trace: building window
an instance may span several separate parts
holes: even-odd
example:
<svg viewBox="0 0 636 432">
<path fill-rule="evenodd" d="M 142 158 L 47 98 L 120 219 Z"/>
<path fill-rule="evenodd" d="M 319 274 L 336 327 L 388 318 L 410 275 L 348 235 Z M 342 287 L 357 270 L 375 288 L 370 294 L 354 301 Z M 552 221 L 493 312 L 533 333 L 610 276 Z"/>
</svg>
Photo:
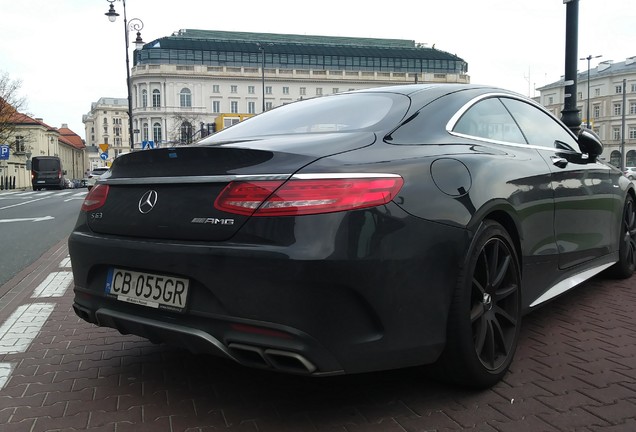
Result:
<svg viewBox="0 0 636 432">
<path fill-rule="evenodd" d="M 272 87 L 270 86 L 266 86 L 265 91 L 266 94 L 271 95 L 272 93 Z"/>
<path fill-rule="evenodd" d="M 249 102 L 248 103 L 248 113 L 250 114 L 254 114 L 256 113 L 255 108 L 255 102 L 251 101 Z"/>
<path fill-rule="evenodd" d="M 636 114 L 636 102 L 630 102 L 630 114 Z"/>
<path fill-rule="evenodd" d="M 155 143 L 160 143 L 162 140 L 162 130 L 161 125 L 158 121 L 153 124 L 153 138 Z"/>
<path fill-rule="evenodd" d="M 142 127 L 142 140 L 147 141 L 148 141 L 149 132 L 149 128 L 148 123 L 144 123 Z"/>
<path fill-rule="evenodd" d="M 180 142 L 183 144 L 188 144 L 192 142 L 192 126 L 190 123 L 186 121 L 186 122 L 182 123 L 180 130 Z"/>
<path fill-rule="evenodd" d="M 621 139 L 620 127 L 613 127 L 612 130 L 612 139 L 617 141 Z"/>
<path fill-rule="evenodd" d="M 333 88 L 332 91 L 332 93 L 337 94 L 335 93 L 339 93 L 339 88 Z"/>
<path fill-rule="evenodd" d="M 25 140 L 24 136 L 16 136 L 15 139 L 15 153 L 24 153 L 25 151 Z"/>
<path fill-rule="evenodd" d="M 216 84 L 212 86 L 212 92 L 215 93 L 220 93 L 220 86 L 217 84 Z"/>
<path fill-rule="evenodd" d="M 114 138 L 114 145 L 118 147 L 121 147 L 122 142 L 121 139 L 122 138 Z"/>
<path fill-rule="evenodd" d="M 285 95 L 289 95 L 290 91 L 289 87 L 285 86 L 282 89 L 283 94 Z"/>
<path fill-rule="evenodd" d="M 622 85 L 617 85 L 616 84 L 615 89 L 616 94 L 622 94 Z"/>
<path fill-rule="evenodd" d="M 595 118 L 599 118 L 600 116 L 600 106 L 599 104 L 595 104 L 593 107 L 593 117 Z"/>
<path fill-rule="evenodd" d="M 108 137 L 104 137 L 103 139 L 103 143 L 105 144 L 109 144 L 109 139 Z"/>
<path fill-rule="evenodd" d="M 148 93 L 146 89 L 142 90 L 142 106 L 143 108 L 147 108 L 148 104 Z"/>
<path fill-rule="evenodd" d="M 212 109 L 213 113 L 220 113 L 220 101 L 213 101 L 212 104 Z"/>
<path fill-rule="evenodd" d="M 600 88 L 596 88 L 595 90 L 594 88 L 594 95 L 595 97 L 599 97 L 600 95 Z"/>
<path fill-rule="evenodd" d="M 251 94 L 255 94 L 255 86 L 248 86 L 248 93 Z"/>
<path fill-rule="evenodd" d="M 231 104 L 231 113 L 238 113 L 238 101 L 231 101 L 230 106 Z"/>
<path fill-rule="evenodd" d="M 577 98 L 578 100 L 582 100 L 583 99 L 582 92 L 578 92 L 577 94 Z"/>
<path fill-rule="evenodd" d="M 549 96 L 548 99 L 548 105 L 552 105 L 554 103 L 554 99 L 553 96 Z"/>
<path fill-rule="evenodd" d="M 613 113 L 616 117 L 617 116 L 622 114 L 622 109 L 621 111 L 622 105 L 621 103 L 614 103 L 613 108 Z"/>
<path fill-rule="evenodd" d="M 236 85 L 231 85 L 231 93 L 237 93 L 238 91 L 238 86 Z"/>
<path fill-rule="evenodd" d="M 300 94 L 301 96 L 305 96 L 306 94 L 306 87 L 300 87 Z"/>
<path fill-rule="evenodd" d="M 631 91 L 632 93 L 636 92 L 636 84 L 631 84 Z"/>
<path fill-rule="evenodd" d="M 108 126 L 104 126 L 104 135 L 108 135 Z"/>
<path fill-rule="evenodd" d="M 114 130 L 114 135 L 116 136 L 120 136 L 121 134 L 121 127 L 119 126 L 115 126 L 113 130 Z"/>
<path fill-rule="evenodd" d="M 103 119 L 103 124 L 106 125 L 108 124 L 108 119 L 106 118 Z"/>
<path fill-rule="evenodd" d="M 272 102 L 266 102 L 265 107 L 266 111 L 270 110 L 274 107 L 273 106 Z"/>
<path fill-rule="evenodd" d="M 636 139 L 636 127 L 632 126 L 630 126 L 629 129 L 629 139 Z"/>
<path fill-rule="evenodd" d="M 191 91 L 187 88 L 183 88 L 180 93 L 180 106 L 183 107 L 190 107 L 192 106 L 191 99 Z"/>
<path fill-rule="evenodd" d="M 322 96 L 323 93 L 322 88 L 316 88 L 316 96 Z"/>
<path fill-rule="evenodd" d="M 158 89 L 154 89 L 152 93 L 152 97 L 153 107 L 156 108 L 161 107 L 161 95 L 159 90 Z"/>
</svg>

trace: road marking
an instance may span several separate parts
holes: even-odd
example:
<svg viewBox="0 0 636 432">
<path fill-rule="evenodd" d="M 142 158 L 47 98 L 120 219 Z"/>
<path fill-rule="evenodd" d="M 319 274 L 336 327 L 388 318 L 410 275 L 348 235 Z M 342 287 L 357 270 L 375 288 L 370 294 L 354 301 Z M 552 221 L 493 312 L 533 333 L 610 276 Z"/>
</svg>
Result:
<svg viewBox="0 0 636 432">
<path fill-rule="evenodd" d="M 38 334 L 52 312 L 56 304 L 48 303 L 34 303 L 31 304 L 19 306 L 3 324 L 0 328 L 0 354 L 14 354 L 26 352 L 32 342 Z"/>
<path fill-rule="evenodd" d="M 17 222 L 23 222 L 27 221 L 38 222 L 42 221 L 51 220 L 55 218 L 52 216 L 42 216 L 44 217 L 28 218 L 7 219 L 0 219 L 0 223 Z"/>
<path fill-rule="evenodd" d="M 5 386 L 15 366 L 15 364 L 11 363 L 0 363 L 0 390 Z"/>
<path fill-rule="evenodd" d="M 23 205 L 39 201 L 45 199 L 50 198 L 47 196 L 40 198 L 29 201 L 27 201 L 11 205 L 3 207 L 0 207 L 0 210 L 4 210 L 5 209 Z"/>
<path fill-rule="evenodd" d="M 67 257 L 62 260 L 59 265 L 60 268 L 71 268 L 71 262 L 70 257 L 67 256 Z"/>
<path fill-rule="evenodd" d="M 70 285 L 72 281 L 72 272 L 68 271 L 61 271 L 59 272 L 53 272 L 47 275 L 44 281 L 36 287 L 31 298 L 38 298 L 61 297 L 63 296 Z"/>
</svg>

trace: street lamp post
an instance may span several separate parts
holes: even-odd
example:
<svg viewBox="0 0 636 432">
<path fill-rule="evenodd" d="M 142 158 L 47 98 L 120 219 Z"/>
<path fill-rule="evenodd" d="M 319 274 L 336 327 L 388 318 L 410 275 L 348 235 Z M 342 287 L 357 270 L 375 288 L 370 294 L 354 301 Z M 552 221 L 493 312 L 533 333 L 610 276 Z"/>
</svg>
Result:
<svg viewBox="0 0 636 432">
<path fill-rule="evenodd" d="M 261 43 L 257 43 L 258 48 L 261 52 L 262 59 L 261 72 L 262 96 L 262 112 L 265 112 L 265 48 L 263 44 Z"/>
<path fill-rule="evenodd" d="M 130 151 L 134 151 L 133 121 L 132 98 L 129 58 L 129 32 L 136 30 L 135 49 L 140 49 L 144 42 L 141 37 L 140 32 L 143 28 L 143 22 L 137 18 L 130 19 L 130 23 L 127 19 L 126 12 L 126 5 L 125 0 L 121 0 L 123 5 L 125 37 L 126 69 L 128 100 L 129 130 Z M 109 17 L 108 18 L 110 22 L 114 22 L 119 14 L 116 12 L 113 3 L 117 0 L 107 0 L 110 4 L 108 12 L 104 14 Z"/>
<path fill-rule="evenodd" d="M 591 54 L 586 57 L 580 58 L 580 60 L 587 60 L 588 64 L 587 71 L 587 93 L 586 112 L 587 110 L 586 117 L 586 125 L 589 130 L 590 128 L 590 61 L 594 58 L 599 58 L 603 55 L 592 56 Z"/>
</svg>

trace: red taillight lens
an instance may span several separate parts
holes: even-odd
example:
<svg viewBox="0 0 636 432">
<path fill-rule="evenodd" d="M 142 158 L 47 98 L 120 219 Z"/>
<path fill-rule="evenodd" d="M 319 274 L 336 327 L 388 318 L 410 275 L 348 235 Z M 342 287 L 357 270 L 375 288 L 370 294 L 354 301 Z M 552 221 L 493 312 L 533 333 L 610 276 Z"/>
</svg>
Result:
<svg viewBox="0 0 636 432">
<path fill-rule="evenodd" d="M 294 179 L 284 183 L 268 181 L 260 182 L 233 182 L 228 185 L 216 200 L 215 206 L 218 210 L 246 215 L 263 216 L 288 216 L 326 213 L 366 208 L 386 204 L 396 196 L 403 184 L 403 179 L 399 177 L 381 178 L 345 178 L 323 179 Z"/>
<path fill-rule="evenodd" d="M 103 206 L 107 198 L 109 190 L 109 185 L 100 184 L 94 186 L 86 196 L 82 205 L 81 210 L 86 212 L 95 210 Z"/>
</svg>

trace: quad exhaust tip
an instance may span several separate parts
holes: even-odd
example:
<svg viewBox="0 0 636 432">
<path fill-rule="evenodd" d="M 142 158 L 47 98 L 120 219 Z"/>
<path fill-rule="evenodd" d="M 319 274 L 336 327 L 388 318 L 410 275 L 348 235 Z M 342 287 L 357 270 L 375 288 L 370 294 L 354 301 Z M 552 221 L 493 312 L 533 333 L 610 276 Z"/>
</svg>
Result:
<svg viewBox="0 0 636 432">
<path fill-rule="evenodd" d="M 315 365 L 301 354 L 277 349 L 266 349 L 254 346 L 234 343 L 230 343 L 228 346 L 237 360 L 245 365 L 272 369 L 291 373 L 302 374 L 313 374 L 317 369 Z"/>
</svg>

